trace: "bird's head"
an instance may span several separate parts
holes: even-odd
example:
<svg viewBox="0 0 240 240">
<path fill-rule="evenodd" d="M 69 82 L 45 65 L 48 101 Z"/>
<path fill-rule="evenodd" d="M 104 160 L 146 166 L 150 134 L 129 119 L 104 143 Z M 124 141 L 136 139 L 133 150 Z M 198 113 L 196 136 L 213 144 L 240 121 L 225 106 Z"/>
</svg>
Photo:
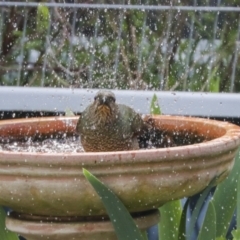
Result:
<svg viewBox="0 0 240 240">
<path fill-rule="evenodd" d="M 95 112 L 101 120 L 106 121 L 110 120 L 110 119 L 113 115 L 114 112 L 116 108 L 115 100 L 116 100 L 114 93 L 110 91 L 106 90 L 101 90 L 97 92 L 94 98 L 94 102 Z"/>
<path fill-rule="evenodd" d="M 105 106 L 111 107 L 114 103 L 115 105 L 115 101 L 116 99 L 114 93 L 110 91 L 106 90 L 101 90 L 97 92 L 94 98 L 94 103 L 95 101 L 96 106 L 107 105 Z"/>
</svg>

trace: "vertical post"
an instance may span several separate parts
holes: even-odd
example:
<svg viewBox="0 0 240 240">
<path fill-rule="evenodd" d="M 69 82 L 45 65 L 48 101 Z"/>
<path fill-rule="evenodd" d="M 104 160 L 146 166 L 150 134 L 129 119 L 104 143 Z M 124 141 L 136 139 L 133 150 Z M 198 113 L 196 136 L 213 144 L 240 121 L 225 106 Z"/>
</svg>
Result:
<svg viewBox="0 0 240 240">
<path fill-rule="evenodd" d="M 172 25 L 173 11 L 171 10 L 169 10 L 168 15 L 167 25 L 167 29 L 165 41 L 165 45 L 166 45 L 164 54 L 163 58 L 163 62 L 160 70 L 159 76 L 160 84 L 159 86 L 160 90 L 163 90 L 165 81 L 165 70 L 167 62 L 168 49 L 169 45 L 168 42 L 170 34 L 171 27 Z"/>
<path fill-rule="evenodd" d="M 122 26 L 123 22 L 124 15 L 123 10 L 120 10 L 119 21 L 120 19 L 119 24 L 118 35 L 117 46 L 116 51 L 114 64 L 113 81 L 116 81 L 117 74 L 119 61 L 119 55 L 121 43 Z"/>
<path fill-rule="evenodd" d="M 188 83 L 188 79 L 190 68 L 189 63 L 190 65 L 190 57 L 192 49 L 193 36 L 194 28 L 195 19 L 193 18 L 195 18 L 192 14 L 191 20 L 190 29 L 189 38 L 189 42 L 187 50 L 186 59 L 186 67 L 184 76 L 183 81 L 183 90 L 186 91 Z M 197 4 L 196 0 L 194 0 L 194 6 L 198 5 Z M 195 13 L 191 13 L 193 14 Z"/>
<path fill-rule="evenodd" d="M 235 45 L 234 58 L 232 68 L 231 80 L 230 85 L 230 92 L 233 92 L 234 91 L 235 79 L 236 69 L 238 60 L 239 48 L 240 32 L 240 15 L 239 18 L 238 25 L 238 29 Z"/>
<path fill-rule="evenodd" d="M 73 38 L 75 37 L 75 33 L 76 19 L 76 15 L 77 11 L 75 7 L 74 9 L 73 18 L 71 28 L 71 34 L 69 44 L 69 48 L 68 63 L 67 67 L 68 71 L 66 75 L 68 83 L 69 83 L 69 79 L 71 71 L 72 62 L 74 57 L 73 54 Z"/>
<path fill-rule="evenodd" d="M 88 77 L 89 79 L 88 78 L 89 85 L 88 87 L 92 88 L 93 86 L 93 74 L 95 62 L 94 63 L 95 59 L 95 54 L 96 42 L 98 34 L 99 22 L 100 24 L 99 15 L 99 11 L 97 11 L 97 15 L 95 24 L 94 35 L 91 41 L 90 48 L 90 55 L 91 53 L 90 61 L 90 65 Z"/>
<path fill-rule="evenodd" d="M 216 36 L 218 20 L 219 13 L 218 11 L 215 17 L 213 31 L 213 37 L 212 44 L 211 48 L 212 47 L 210 51 L 210 59 L 208 71 L 208 77 L 207 81 L 204 85 L 202 89 L 203 91 L 206 86 L 208 91 L 209 89 L 210 81 L 212 77 L 213 58 L 213 54 L 214 52 L 213 47 L 215 43 L 216 45 Z M 217 2 L 217 6 L 220 6 L 221 2 L 221 0 L 218 0 Z"/>
<path fill-rule="evenodd" d="M 49 23 L 46 36 L 45 41 L 45 51 L 43 63 L 42 72 L 41 82 L 41 86 L 42 88 L 45 84 L 45 77 L 47 62 L 47 54 L 48 48 L 50 44 L 50 37 L 51 23 L 52 12 L 53 12 L 51 7 L 49 19 Z"/>
<path fill-rule="evenodd" d="M 22 35 L 20 45 L 20 51 L 18 67 L 18 73 L 17 82 L 17 86 L 20 86 L 21 78 L 22 67 L 24 56 L 24 43 L 26 39 L 25 40 L 26 36 L 26 32 L 27 22 L 28 14 L 27 7 L 24 7 L 24 22 Z"/>
</svg>

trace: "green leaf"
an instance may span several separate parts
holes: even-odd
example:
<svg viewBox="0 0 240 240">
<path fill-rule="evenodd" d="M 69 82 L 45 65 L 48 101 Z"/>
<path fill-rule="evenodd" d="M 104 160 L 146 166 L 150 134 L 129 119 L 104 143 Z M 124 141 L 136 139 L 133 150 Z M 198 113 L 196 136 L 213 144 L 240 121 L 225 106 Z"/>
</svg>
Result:
<svg viewBox="0 0 240 240">
<path fill-rule="evenodd" d="M 84 175 L 93 187 L 100 197 L 105 207 L 111 221 L 115 230 L 117 236 L 119 240 L 128 240 L 126 239 L 133 240 L 143 240 L 144 238 L 132 218 L 130 214 L 126 208 L 116 195 L 107 187 L 93 175 L 88 171 L 85 169 L 83 169 L 83 173 Z"/>
<path fill-rule="evenodd" d="M 19 240 L 18 236 L 17 234 L 10 231 L 6 229 L 5 223 L 6 215 L 5 211 L 4 211 L 3 207 L 0 207 L 0 239 L 3 240 Z"/>
<path fill-rule="evenodd" d="M 181 201 L 179 200 L 175 200 L 177 201 L 172 201 L 165 204 L 160 208 L 161 220 L 159 224 L 159 233 L 160 239 L 169 240 L 176 240 L 178 239 L 178 235 L 179 227 L 182 211 Z"/>
<path fill-rule="evenodd" d="M 239 229 L 240 231 L 240 177 L 238 178 L 237 191 L 237 229 Z"/>
<path fill-rule="evenodd" d="M 189 198 L 188 198 L 184 205 L 184 206 L 181 217 L 180 222 L 178 236 L 178 240 L 185 240 L 186 232 L 186 227 L 187 211 L 189 203 Z"/>
<path fill-rule="evenodd" d="M 233 230 L 231 233 L 234 238 L 232 239 L 235 240 L 239 240 L 240 238 L 240 229 L 235 229 L 237 230 Z"/>
<path fill-rule="evenodd" d="M 231 233 L 234 238 L 232 239 L 235 240 L 239 240 L 240 238 L 240 177 L 238 178 L 237 191 L 237 229 L 233 230 Z"/>
<path fill-rule="evenodd" d="M 50 15 L 48 7 L 44 6 L 46 5 L 40 4 L 39 4 L 37 8 L 37 31 L 41 32 L 45 32 L 46 33 L 50 23 Z"/>
<path fill-rule="evenodd" d="M 208 205 L 208 208 L 205 216 L 204 221 L 199 233 L 197 240 L 215 240 L 216 236 L 216 215 L 214 206 L 211 201 L 210 201 Z"/>
<path fill-rule="evenodd" d="M 36 39 L 38 40 L 30 40 L 25 43 L 25 48 L 28 50 L 35 49 L 39 50 L 41 49 L 43 45 L 43 41 L 40 39 Z"/>
<path fill-rule="evenodd" d="M 217 71 L 219 70 L 218 67 L 215 67 L 212 72 L 211 76 L 209 80 L 209 91 L 212 92 L 219 92 L 220 86 L 220 78 L 221 77 L 217 76 Z"/>
<path fill-rule="evenodd" d="M 228 230 L 231 219 L 236 208 L 237 200 L 237 190 L 236 192 L 240 171 L 240 157 L 239 152 L 238 152 L 235 158 L 235 162 L 232 170 L 228 177 L 227 177 L 225 181 L 224 181 L 218 185 L 213 196 L 213 202 L 216 212 L 217 225 L 216 228 L 216 236 L 219 237 L 225 237 Z"/>
<path fill-rule="evenodd" d="M 70 108 L 66 108 L 65 111 L 65 116 L 70 117 L 75 116 L 75 115 L 71 109 Z"/>
<path fill-rule="evenodd" d="M 209 90 L 211 92 L 219 92 L 220 86 L 220 77 L 216 76 L 217 77 L 214 77 L 210 79 Z"/>
<path fill-rule="evenodd" d="M 22 31 L 16 30 L 14 31 L 12 32 L 14 33 L 12 33 L 14 37 L 22 37 Z"/>
<path fill-rule="evenodd" d="M 147 232 L 146 231 L 142 231 L 142 234 L 143 240 L 148 240 Z"/>
<path fill-rule="evenodd" d="M 202 208 L 202 206 L 211 190 L 214 184 L 215 184 L 216 179 L 215 177 L 205 189 L 202 193 L 198 200 L 196 205 L 192 213 L 191 219 L 189 225 L 189 229 L 186 234 L 187 239 L 191 239 L 192 234 L 197 220 L 200 212 Z"/>
<path fill-rule="evenodd" d="M 156 94 L 154 94 L 151 102 L 150 109 L 150 113 L 152 114 L 161 115 L 161 111 L 160 108 Z"/>
</svg>

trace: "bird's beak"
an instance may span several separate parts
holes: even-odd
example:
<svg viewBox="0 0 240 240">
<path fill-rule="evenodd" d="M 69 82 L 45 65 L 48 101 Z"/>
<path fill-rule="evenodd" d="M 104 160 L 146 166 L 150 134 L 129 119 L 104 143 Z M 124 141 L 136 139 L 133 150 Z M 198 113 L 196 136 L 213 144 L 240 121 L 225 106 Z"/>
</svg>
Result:
<svg viewBox="0 0 240 240">
<path fill-rule="evenodd" d="M 106 102 L 106 97 L 104 95 L 102 99 L 103 104 L 107 103 Z"/>
<path fill-rule="evenodd" d="M 104 96 L 103 97 L 98 99 L 98 105 L 108 105 L 106 100 L 108 99 Z"/>
<path fill-rule="evenodd" d="M 104 105 L 108 106 L 107 101 L 105 100 L 107 100 L 105 96 L 101 97 L 103 98 L 97 98 L 96 102 L 97 104 L 97 106 L 101 106 Z"/>
</svg>

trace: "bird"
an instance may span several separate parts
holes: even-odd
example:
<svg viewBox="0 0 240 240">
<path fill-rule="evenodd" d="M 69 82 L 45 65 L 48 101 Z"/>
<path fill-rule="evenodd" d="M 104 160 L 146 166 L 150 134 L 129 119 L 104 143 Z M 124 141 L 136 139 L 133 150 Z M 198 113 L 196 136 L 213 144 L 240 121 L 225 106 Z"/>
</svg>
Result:
<svg viewBox="0 0 240 240">
<path fill-rule="evenodd" d="M 78 120 L 76 128 L 76 132 L 80 135 L 81 143 L 85 152 L 99 152 L 114 151 L 135 150 L 139 149 L 138 136 L 145 131 L 146 125 L 143 120 L 140 114 L 136 112 L 130 107 L 126 105 L 116 103 L 116 98 L 113 92 L 108 90 L 101 90 L 96 93 L 93 101 L 81 114 Z"/>
</svg>

